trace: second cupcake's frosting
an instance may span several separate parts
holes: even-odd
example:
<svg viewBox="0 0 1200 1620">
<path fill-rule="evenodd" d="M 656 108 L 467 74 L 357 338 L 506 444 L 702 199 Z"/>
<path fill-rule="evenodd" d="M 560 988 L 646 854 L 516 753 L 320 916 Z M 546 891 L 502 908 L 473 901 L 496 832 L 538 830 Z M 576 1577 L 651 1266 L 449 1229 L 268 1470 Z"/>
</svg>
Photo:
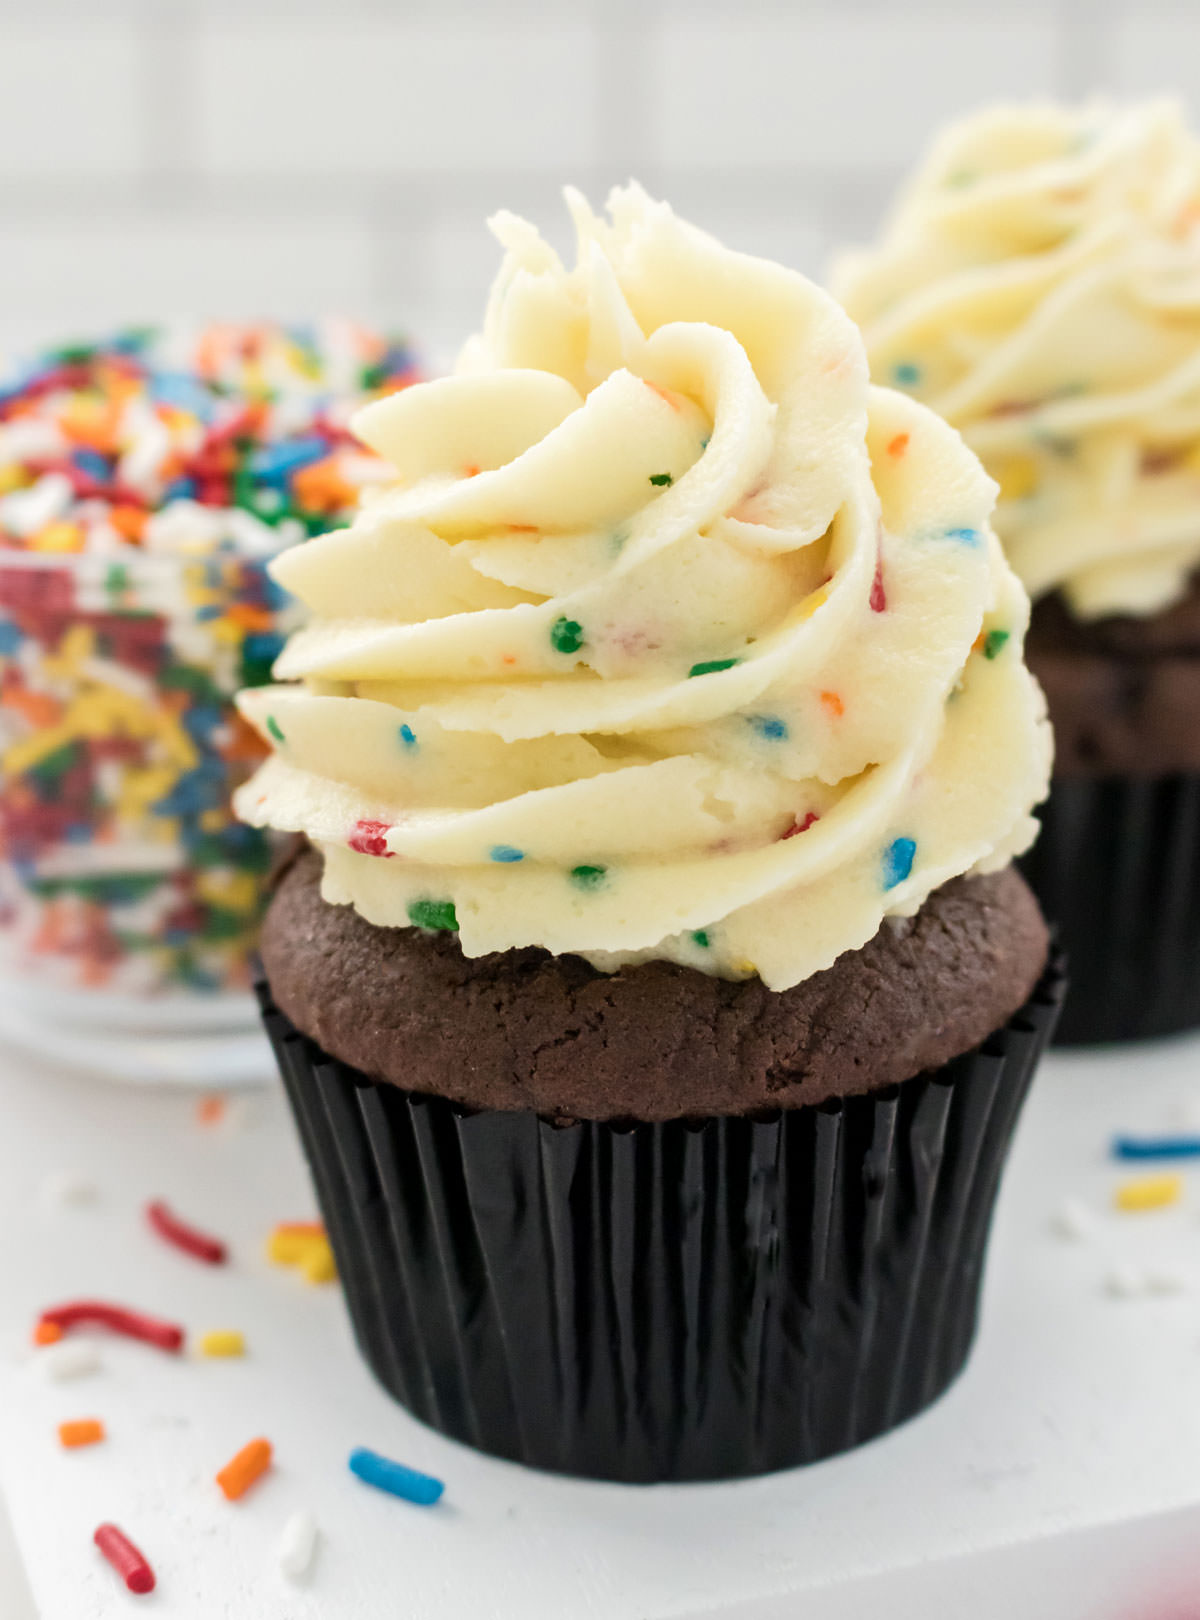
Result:
<svg viewBox="0 0 1200 1620">
<path fill-rule="evenodd" d="M 1051 752 L 1040 693 L 1020 658 L 1029 604 L 987 525 L 995 489 L 953 431 L 909 398 L 869 387 L 860 335 L 831 299 L 797 273 L 730 252 L 633 188 L 613 195 L 610 225 L 572 196 L 581 260 L 570 273 L 528 225 L 504 215 L 494 225 L 508 251 L 485 321 L 455 374 L 363 410 L 356 428 L 398 475 L 348 529 L 286 553 L 274 571 L 316 617 L 288 646 L 276 674 L 297 684 L 244 695 L 244 710 L 276 749 L 238 801 L 246 820 L 305 833 L 325 854 L 324 894 L 378 924 L 457 928 L 467 955 L 528 945 L 585 955 L 602 967 L 654 956 L 786 988 L 871 938 L 885 916 L 911 914 L 933 888 L 960 873 L 997 868 L 1030 841 Z"/>
<path fill-rule="evenodd" d="M 996 109 L 954 126 L 943 135 L 906 191 L 877 250 L 847 257 L 834 273 L 834 288 L 864 331 L 874 377 L 906 388 L 958 427 L 1002 486 L 996 525 L 1011 560 L 1034 597 L 1060 587 L 1077 616 L 1155 613 L 1179 598 L 1200 561 L 1200 148 L 1172 104 L 1154 103 L 1117 111 L 1098 104 L 1078 111 L 1041 106 Z"/>
</svg>

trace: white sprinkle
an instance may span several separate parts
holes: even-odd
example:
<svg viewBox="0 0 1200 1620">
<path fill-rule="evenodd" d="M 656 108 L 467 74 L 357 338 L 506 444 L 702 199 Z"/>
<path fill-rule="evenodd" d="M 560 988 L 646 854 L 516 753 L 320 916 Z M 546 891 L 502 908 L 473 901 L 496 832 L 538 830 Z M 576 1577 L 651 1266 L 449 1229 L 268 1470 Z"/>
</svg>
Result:
<svg viewBox="0 0 1200 1620">
<path fill-rule="evenodd" d="M 80 1205 L 95 1202 L 98 1189 L 93 1181 L 81 1173 L 67 1170 L 60 1170 L 48 1175 L 43 1181 L 40 1188 L 40 1201 L 51 1206 Z"/>
<path fill-rule="evenodd" d="M 74 488 L 66 477 L 58 473 L 44 475 L 29 488 L 13 492 L 0 499 L 0 521 L 5 529 L 22 538 L 27 538 L 61 517 L 69 510 L 74 498 Z"/>
<path fill-rule="evenodd" d="M 1106 1276 L 1104 1285 L 1107 1293 L 1113 1298 L 1128 1299 L 1140 1297 L 1146 1292 L 1145 1278 L 1132 1268 L 1124 1264 L 1113 1264 Z"/>
<path fill-rule="evenodd" d="M 318 1531 L 314 1516 L 309 1511 L 298 1511 L 288 1520 L 280 1540 L 278 1551 L 279 1566 L 283 1574 L 291 1579 L 298 1579 L 304 1576 L 310 1568 L 314 1556 Z"/>
<path fill-rule="evenodd" d="M 1052 1218 L 1051 1225 L 1056 1234 L 1066 1240 L 1080 1242 L 1091 1236 L 1095 1228 L 1095 1222 L 1092 1212 L 1079 1199 L 1069 1197 L 1064 1199 Z"/>
<path fill-rule="evenodd" d="M 1158 1295 L 1177 1295 L 1187 1292 L 1189 1287 L 1188 1277 L 1178 1268 L 1166 1266 L 1157 1266 L 1146 1271 L 1145 1281 L 1147 1292 Z"/>
<path fill-rule="evenodd" d="M 84 1340 L 74 1340 L 66 1339 L 40 1349 L 36 1353 L 35 1361 L 52 1381 L 65 1381 L 89 1375 L 99 1370 L 101 1361 L 98 1353 L 93 1345 Z"/>
</svg>

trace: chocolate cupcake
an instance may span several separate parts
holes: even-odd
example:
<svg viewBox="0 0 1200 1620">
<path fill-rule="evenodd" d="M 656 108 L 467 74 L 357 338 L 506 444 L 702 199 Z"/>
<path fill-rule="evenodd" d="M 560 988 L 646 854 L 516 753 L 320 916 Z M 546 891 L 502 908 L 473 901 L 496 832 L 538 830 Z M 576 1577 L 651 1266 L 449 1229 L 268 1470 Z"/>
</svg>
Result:
<svg viewBox="0 0 1200 1620">
<path fill-rule="evenodd" d="M 877 251 L 846 259 L 834 286 L 864 331 L 874 375 L 904 387 L 958 427 L 1001 486 L 995 528 L 1035 602 L 1027 655 L 1046 692 L 1057 737 L 1055 776 L 1040 838 L 1024 865 L 1072 961 L 1072 994 L 1058 1032 L 1065 1042 L 1096 1042 L 1160 1035 L 1200 1025 L 1200 369 L 1200 147 L 1172 105 L 1005 108 L 978 115 L 943 134 L 901 200 Z"/>
<path fill-rule="evenodd" d="M 1010 864 L 1031 839 L 1051 757 L 1042 697 L 1020 656 L 1029 605 L 988 527 L 992 487 L 954 432 L 910 399 L 868 386 L 861 338 L 831 300 L 797 274 L 727 251 L 633 188 L 613 194 L 611 225 L 570 194 L 582 251 L 569 273 L 526 224 L 504 215 L 494 225 L 508 251 L 484 324 L 455 375 L 364 409 L 355 429 L 398 473 L 348 529 L 288 553 L 275 572 L 315 615 L 276 666 L 283 685 L 243 695 L 244 711 L 275 751 L 238 800 L 241 815 L 308 840 L 279 881 L 263 936 L 263 1008 L 309 1156 L 362 1349 L 385 1385 L 421 1418 L 486 1450 L 548 1468 L 632 1480 L 726 1477 L 812 1460 L 877 1435 L 933 1400 L 961 1367 L 971 1341 L 988 1221 L 1007 1142 L 1062 988 L 1036 904 Z"/>
</svg>

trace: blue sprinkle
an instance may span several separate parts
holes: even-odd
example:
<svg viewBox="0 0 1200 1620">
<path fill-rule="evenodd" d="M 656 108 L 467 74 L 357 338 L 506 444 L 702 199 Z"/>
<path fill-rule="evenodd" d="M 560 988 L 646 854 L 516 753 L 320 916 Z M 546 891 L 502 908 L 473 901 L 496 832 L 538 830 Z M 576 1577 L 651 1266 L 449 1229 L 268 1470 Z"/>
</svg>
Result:
<svg viewBox="0 0 1200 1620">
<path fill-rule="evenodd" d="M 515 863 L 524 860 L 524 852 L 514 847 L 506 845 L 495 845 L 490 852 L 490 857 L 492 861 L 500 863 Z"/>
<path fill-rule="evenodd" d="M 442 1497 L 445 1488 L 443 1482 L 384 1457 L 366 1448 L 357 1448 L 350 1454 L 349 1467 L 356 1476 L 376 1488 L 419 1505 L 432 1506 Z"/>
<path fill-rule="evenodd" d="M 399 735 L 402 742 L 405 747 L 411 749 L 415 749 L 417 745 L 417 738 L 412 728 L 406 723 L 402 723 L 398 729 Z"/>
<path fill-rule="evenodd" d="M 283 650 L 284 637 L 276 631 L 248 633 L 243 642 L 243 650 L 247 658 L 264 663 L 274 662 Z"/>
<path fill-rule="evenodd" d="M 883 885 L 886 890 L 890 890 L 908 878 L 913 868 L 916 849 L 916 841 L 906 836 L 894 840 L 885 850 L 883 858 Z"/>
<path fill-rule="evenodd" d="M 782 719 L 772 716 L 750 716 L 749 721 L 762 737 L 771 740 L 782 740 L 788 736 L 788 726 Z"/>
<path fill-rule="evenodd" d="M 190 499 L 194 497 L 197 487 L 195 480 L 188 477 L 181 477 L 168 484 L 164 492 L 164 500 L 169 501 L 180 499 Z"/>
<path fill-rule="evenodd" d="M 903 387 L 916 385 L 920 380 L 922 374 L 919 366 L 910 362 L 904 362 L 894 365 L 892 374 L 893 379 L 898 385 Z"/>
<path fill-rule="evenodd" d="M 195 617 L 202 622 L 207 622 L 221 618 L 225 610 L 224 606 L 219 604 L 208 604 L 195 609 Z"/>
<path fill-rule="evenodd" d="M 75 451 L 72 458 L 76 466 L 99 481 L 108 481 L 112 476 L 112 466 L 108 458 L 100 453 L 86 448 Z"/>
<path fill-rule="evenodd" d="M 22 642 L 22 635 L 18 626 L 10 620 L 0 619 L 0 656 L 9 656 L 18 650 Z"/>
<path fill-rule="evenodd" d="M 969 527 L 961 527 L 947 530 L 945 537 L 973 547 L 978 545 L 981 539 L 981 532 L 977 529 Z"/>
<path fill-rule="evenodd" d="M 1180 1158 L 1200 1158 L 1200 1136 L 1185 1135 L 1147 1138 L 1115 1137 L 1112 1146 L 1113 1157 L 1125 1160 L 1158 1160 Z"/>
<path fill-rule="evenodd" d="M 329 443 L 323 437 L 311 436 L 256 451 L 251 460 L 251 465 L 257 476 L 265 481 L 283 480 L 299 469 L 325 457 L 329 452 Z"/>
</svg>

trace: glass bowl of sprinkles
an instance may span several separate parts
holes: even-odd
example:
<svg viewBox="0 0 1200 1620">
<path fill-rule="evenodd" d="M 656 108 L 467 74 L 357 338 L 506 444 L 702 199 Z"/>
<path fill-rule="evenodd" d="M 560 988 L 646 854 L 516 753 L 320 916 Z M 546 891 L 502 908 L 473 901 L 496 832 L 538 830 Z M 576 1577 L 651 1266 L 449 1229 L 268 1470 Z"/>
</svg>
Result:
<svg viewBox="0 0 1200 1620">
<path fill-rule="evenodd" d="M 0 1041 L 117 1077 L 238 1081 L 270 1073 L 249 989 L 263 884 L 273 854 L 264 834 L 235 820 L 229 798 L 259 760 L 262 747 L 231 704 L 238 688 L 264 683 L 293 619 L 293 607 L 268 576 L 267 563 L 278 550 L 342 525 L 386 468 L 352 439 L 346 422 L 358 404 L 415 380 L 407 345 L 345 321 L 311 325 L 174 325 L 48 351 L 0 381 Z"/>
</svg>

